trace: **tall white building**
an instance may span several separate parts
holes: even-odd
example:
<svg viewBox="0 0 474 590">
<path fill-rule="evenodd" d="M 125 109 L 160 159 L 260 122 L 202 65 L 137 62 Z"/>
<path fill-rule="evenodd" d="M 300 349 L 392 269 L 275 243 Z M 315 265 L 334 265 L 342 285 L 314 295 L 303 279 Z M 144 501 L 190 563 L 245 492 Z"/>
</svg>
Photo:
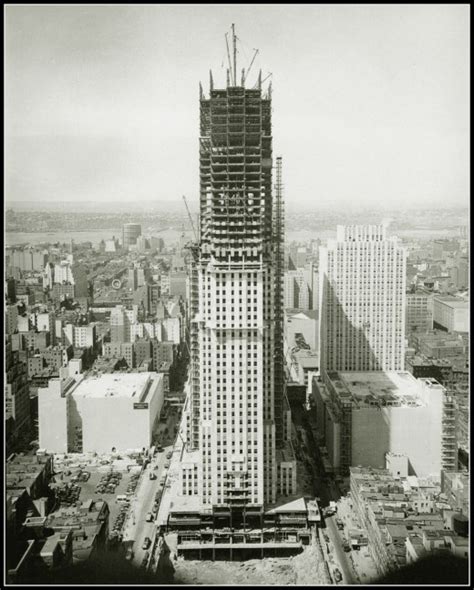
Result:
<svg viewBox="0 0 474 590">
<path fill-rule="evenodd" d="M 271 99 L 259 87 L 250 89 L 234 84 L 219 90 L 214 89 L 211 81 L 210 96 L 205 98 L 201 91 L 200 186 L 200 239 L 193 251 L 193 261 L 190 280 L 192 397 L 190 407 L 190 447 L 200 450 L 198 491 L 203 509 L 221 505 L 237 511 L 246 506 L 261 506 L 275 502 L 278 490 L 294 480 L 295 462 L 286 451 L 288 433 L 284 426 L 287 415 L 283 378 L 283 270 L 282 221 L 279 168 L 277 163 L 277 199 L 272 199 L 272 164 Z"/>
<path fill-rule="evenodd" d="M 137 323 L 138 317 L 138 306 L 133 304 L 132 309 L 126 309 L 123 305 L 119 305 L 111 310 L 110 320 L 111 332 L 111 342 L 130 342 L 132 335 L 131 326 Z M 134 331 L 133 335 L 135 338 L 136 334 Z"/>
<path fill-rule="evenodd" d="M 327 247 L 320 248 L 320 359 L 322 371 L 336 370 L 349 371 L 388 370 L 404 370 L 406 254 L 395 237 L 387 237 L 385 226 L 365 226 L 338 226 L 336 240 L 329 240 Z"/>
<path fill-rule="evenodd" d="M 285 272 L 284 281 L 285 290 L 284 291 L 284 304 L 286 309 L 292 309 L 313 310 L 318 309 L 319 303 L 319 279 L 318 270 L 311 261 L 305 267 Z"/>
<path fill-rule="evenodd" d="M 72 269 L 72 261 L 64 260 L 59 263 L 55 264 L 54 271 L 54 282 L 62 284 L 63 283 L 75 284 Z"/>
</svg>

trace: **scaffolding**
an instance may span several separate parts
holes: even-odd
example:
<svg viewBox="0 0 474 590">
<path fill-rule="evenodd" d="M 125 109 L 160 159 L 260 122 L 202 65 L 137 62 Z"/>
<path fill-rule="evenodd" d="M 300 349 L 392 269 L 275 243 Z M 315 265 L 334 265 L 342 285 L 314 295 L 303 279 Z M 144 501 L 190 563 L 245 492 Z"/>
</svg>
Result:
<svg viewBox="0 0 474 590">
<path fill-rule="evenodd" d="M 275 245 L 274 255 L 275 259 L 274 288 L 274 392 L 275 423 L 276 429 L 276 446 L 281 449 L 284 445 L 283 408 L 283 401 L 286 396 L 285 385 L 285 367 L 283 347 L 283 310 L 284 306 L 283 297 L 284 240 L 284 224 L 282 172 L 282 158 L 277 156 L 276 164 L 275 203 L 273 228 L 274 232 L 273 240 Z"/>
</svg>

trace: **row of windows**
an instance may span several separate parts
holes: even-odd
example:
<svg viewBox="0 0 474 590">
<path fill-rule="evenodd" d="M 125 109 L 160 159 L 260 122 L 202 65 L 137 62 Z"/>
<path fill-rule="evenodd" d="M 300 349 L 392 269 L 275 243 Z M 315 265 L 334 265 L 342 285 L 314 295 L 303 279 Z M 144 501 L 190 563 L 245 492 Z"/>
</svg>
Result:
<svg viewBox="0 0 474 590">
<path fill-rule="evenodd" d="M 218 298 L 221 294 L 223 295 L 227 295 L 227 291 L 228 290 L 216 288 L 216 294 Z M 252 289 L 248 287 L 247 292 L 246 290 L 247 295 L 251 295 L 252 291 Z M 232 298 L 234 294 L 237 295 L 235 291 L 236 290 L 231 290 L 231 296 Z M 238 293 L 238 295 L 242 296 L 243 294 L 241 289 L 239 289 Z M 257 289 L 253 289 L 253 294 L 257 295 L 258 292 Z"/>
</svg>

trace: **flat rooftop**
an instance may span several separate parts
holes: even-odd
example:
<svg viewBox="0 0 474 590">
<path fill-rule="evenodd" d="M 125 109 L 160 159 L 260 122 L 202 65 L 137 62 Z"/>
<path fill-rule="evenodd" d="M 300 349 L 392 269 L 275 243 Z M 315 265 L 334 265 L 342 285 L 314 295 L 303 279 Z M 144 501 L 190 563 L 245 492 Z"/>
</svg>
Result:
<svg viewBox="0 0 474 590">
<path fill-rule="evenodd" d="M 309 349 L 301 349 L 293 353 L 294 358 L 296 359 L 303 369 L 317 369 L 319 366 L 319 354 L 316 352 Z"/>
<path fill-rule="evenodd" d="M 88 375 L 76 388 L 73 393 L 74 397 L 102 398 L 106 397 L 127 398 L 142 402 L 146 401 L 150 389 L 149 385 L 155 380 L 160 378 L 158 373 L 151 372 L 135 372 L 131 373 L 107 373 L 96 376 Z"/>
<path fill-rule="evenodd" d="M 469 309 L 469 301 L 453 296 L 445 295 L 447 296 L 436 296 L 435 301 L 441 302 L 450 307 L 455 308 L 464 308 Z"/>
<path fill-rule="evenodd" d="M 328 376 L 339 397 L 343 400 L 352 401 L 356 406 L 378 404 L 401 406 L 420 406 L 424 404 L 419 396 L 420 383 L 409 371 L 400 371 L 340 372 L 330 371 Z"/>
</svg>

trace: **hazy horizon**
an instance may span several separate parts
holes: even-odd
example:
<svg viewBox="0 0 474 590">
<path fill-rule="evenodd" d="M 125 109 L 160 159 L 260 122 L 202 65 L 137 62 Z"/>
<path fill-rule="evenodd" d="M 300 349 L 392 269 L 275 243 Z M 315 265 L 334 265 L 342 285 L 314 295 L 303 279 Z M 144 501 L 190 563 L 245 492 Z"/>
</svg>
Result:
<svg viewBox="0 0 474 590">
<path fill-rule="evenodd" d="M 137 209 L 142 209 L 146 207 L 152 207 L 157 210 L 163 207 L 172 207 L 186 214 L 185 206 L 181 197 L 167 200 L 160 199 L 150 200 L 125 200 L 115 203 L 116 207 L 112 212 L 108 202 L 101 203 L 96 201 L 44 201 L 12 200 L 4 199 L 5 209 L 24 210 L 34 210 L 43 211 L 49 209 L 53 210 L 66 209 L 70 212 L 84 212 L 91 211 L 107 213 L 120 212 L 127 206 L 133 206 Z M 453 210 L 466 211 L 470 209 L 469 205 L 443 203 L 435 206 L 428 204 L 423 205 L 409 204 L 402 207 L 396 206 L 392 203 L 381 206 L 372 205 L 364 207 L 357 203 L 348 204 L 348 210 L 362 210 L 366 209 L 375 212 L 385 213 L 398 210 L 411 211 L 424 211 Z M 286 202 L 285 207 L 286 212 L 308 211 L 337 212 L 341 210 L 337 207 L 332 207 L 328 204 L 322 207 L 320 203 L 312 203 L 296 204 L 292 202 Z M 198 211 L 198 202 L 189 203 L 191 211 Z M 71 208 L 77 206 L 77 211 Z"/>
<path fill-rule="evenodd" d="M 253 82 L 260 67 L 264 77 L 273 72 L 273 155 L 282 155 L 287 208 L 412 208 L 469 207 L 469 5 L 53 5 L 10 5 L 5 7 L 5 202 L 99 202 L 104 204 L 179 201 L 184 193 L 194 209 L 198 204 L 199 81 L 207 92 L 210 67 L 213 71 L 216 86 L 223 86 L 226 56 L 224 35 L 234 21 L 239 39 L 239 67 L 248 67 L 255 47 L 260 49 L 250 77 Z"/>
</svg>

